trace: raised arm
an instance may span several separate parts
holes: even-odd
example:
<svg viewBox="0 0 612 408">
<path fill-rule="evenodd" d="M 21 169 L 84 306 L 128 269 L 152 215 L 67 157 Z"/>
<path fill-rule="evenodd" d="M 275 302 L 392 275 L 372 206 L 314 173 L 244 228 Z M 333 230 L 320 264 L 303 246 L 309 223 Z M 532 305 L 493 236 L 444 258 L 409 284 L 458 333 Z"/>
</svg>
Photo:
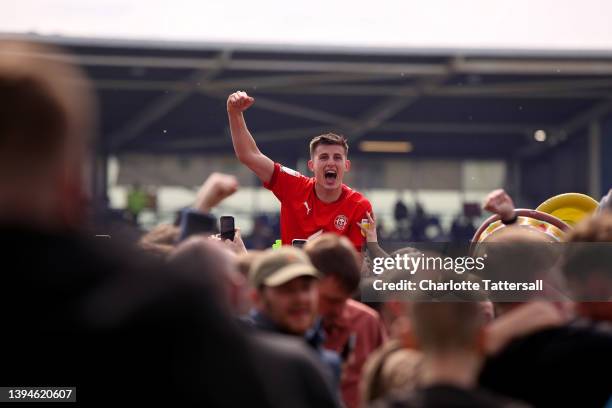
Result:
<svg viewBox="0 0 612 408">
<path fill-rule="evenodd" d="M 234 149 L 238 160 L 254 172 L 263 183 L 269 183 L 274 171 L 274 162 L 260 151 L 246 125 L 243 114 L 255 101 L 252 97 L 248 96 L 246 92 L 238 91 L 229 96 L 227 102 L 227 108 L 232 139 Z"/>
<path fill-rule="evenodd" d="M 508 223 L 515 221 L 516 217 L 514 204 L 512 198 L 502 189 L 497 189 L 488 194 L 483 205 L 484 209 L 493 213 L 498 214 L 503 222 Z"/>
</svg>

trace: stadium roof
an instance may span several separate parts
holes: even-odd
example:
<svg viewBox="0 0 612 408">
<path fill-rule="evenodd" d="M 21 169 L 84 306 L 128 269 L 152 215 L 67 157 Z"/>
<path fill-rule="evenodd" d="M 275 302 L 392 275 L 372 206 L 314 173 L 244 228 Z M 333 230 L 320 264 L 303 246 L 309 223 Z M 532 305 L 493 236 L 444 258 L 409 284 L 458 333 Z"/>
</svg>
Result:
<svg viewBox="0 0 612 408">
<path fill-rule="evenodd" d="M 71 50 L 93 80 L 100 99 L 102 144 L 107 153 L 133 152 L 218 154 L 232 151 L 226 118 L 225 99 L 234 90 L 244 90 L 256 98 L 256 103 L 246 114 L 247 122 L 261 148 L 275 158 L 305 156 L 308 139 L 317 134 L 331 130 L 347 135 L 356 155 L 360 141 L 410 141 L 413 157 L 448 157 L 505 158 L 531 155 L 574 134 L 612 111 L 612 56 L 603 52 L 561 52 L 473 50 L 442 50 L 254 45 L 212 43 L 104 40 L 31 36 L 24 37 L 60 44 Z M 547 142 L 537 142 L 534 137 L 535 130 L 545 130 Z"/>
</svg>

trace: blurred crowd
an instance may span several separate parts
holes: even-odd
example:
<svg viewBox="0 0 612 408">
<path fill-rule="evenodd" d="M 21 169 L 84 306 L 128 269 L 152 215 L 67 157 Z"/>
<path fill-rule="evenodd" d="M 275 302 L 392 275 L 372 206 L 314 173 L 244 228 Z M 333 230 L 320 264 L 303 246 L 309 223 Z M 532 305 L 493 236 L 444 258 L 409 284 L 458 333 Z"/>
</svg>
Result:
<svg viewBox="0 0 612 408">
<path fill-rule="evenodd" d="M 310 240 L 302 247 L 270 248 L 276 233 L 263 218 L 256 225 L 254 234 L 244 241 L 238 224 L 227 238 L 210 211 L 239 188 L 235 176 L 215 172 L 203 182 L 193 206 L 182 211 L 174 224 L 160 224 L 145 235 L 97 234 L 88 202 L 89 161 L 96 120 L 95 98 L 85 75 L 61 52 L 42 45 L 7 42 L 0 44 L 0 238 L 4 256 L 1 302 L 5 349 L 0 376 L 4 385 L 37 386 L 77 386 L 77 400 L 84 404 L 150 404 L 277 407 L 511 407 L 536 406 L 603 407 L 612 404 L 612 380 L 607 376 L 612 363 L 612 281 L 609 276 L 612 254 L 580 263 L 586 255 L 578 252 L 561 264 L 562 276 L 573 290 L 589 284 L 611 302 L 552 302 L 534 298 L 519 302 L 493 302 L 485 296 L 468 299 L 389 301 L 367 305 L 359 301 L 369 258 L 390 256 L 379 245 L 374 214 L 362 227 L 367 244 L 360 254 L 347 238 L 328 232 Z M 605 199 L 599 212 L 573 228 L 562 239 L 568 242 L 612 242 L 612 214 Z M 425 231 L 437 223 L 417 205 L 413 215 L 400 200 L 394 208 L 400 240 L 426 241 Z M 496 240 L 531 244 L 541 239 L 510 225 Z M 484 205 L 503 220 L 510 198 L 502 192 L 494 192 Z M 476 232 L 468 217 L 455 220 L 452 234 L 467 240 Z M 414 248 L 403 248 L 395 253 L 415 254 Z"/>
<path fill-rule="evenodd" d="M 422 204 L 418 202 L 412 208 L 399 198 L 394 205 L 393 217 L 394 223 L 392 228 L 381 221 L 377 222 L 377 231 L 380 242 L 388 244 L 414 242 L 469 242 L 476 231 L 475 223 L 482 217 L 478 207 L 477 212 L 473 212 L 474 203 L 464 203 L 462 212 L 453 217 L 450 226 L 445 228 L 438 215 L 428 213 Z M 280 213 L 258 213 L 251 219 L 252 229 L 242 238 L 247 248 L 259 250 L 271 247 L 280 235 Z M 128 206 L 123 210 L 110 210 L 114 217 L 114 221 L 130 228 L 140 230 L 137 220 L 139 216 L 146 207 L 144 203 L 147 199 L 145 192 L 137 186 L 132 186 L 128 196 Z M 134 204 L 140 197 L 142 205 L 137 208 Z M 154 198 L 149 197 L 147 201 L 155 201 Z M 106 220 L 107 225 L 111 220 Z"/>
</svg>

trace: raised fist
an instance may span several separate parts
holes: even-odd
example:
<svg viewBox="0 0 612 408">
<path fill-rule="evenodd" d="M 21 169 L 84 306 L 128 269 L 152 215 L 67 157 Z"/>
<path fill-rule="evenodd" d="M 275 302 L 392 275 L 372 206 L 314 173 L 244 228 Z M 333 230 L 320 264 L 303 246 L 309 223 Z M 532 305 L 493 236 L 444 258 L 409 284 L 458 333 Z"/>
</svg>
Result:
<svg viewBox="0 0 612 408">
<path fill-rule="evenodd" d="M 511 220 L 514 216 L 514 212 L 515 208 L 511 197 L 502 189 L 497 189 L 490 193 L 485 200 L 483 207 L 486 210 L 496 214 L 500 215 L 502 220 Z"/>
<path fill-rule="evenodd" d="M 254 98 L 249 96 L 246 92 L 242 91 L 237 91 L 229 96 L 227 102 L 227 108 L 228 112 L 233 113 L 238 112 L 242 112 L 246 110 L 251 106 L 252 106 L 255 100 Z"/>
<path fill-rule="evenodd" d="M 195 208 L 203 212 L 208 212 L 226 198 L 235 193 L 238 189 L 238 181 L 234 176 L 215 172 L 210 175 L 197 192 L 196 199 Z"/>
</svg>

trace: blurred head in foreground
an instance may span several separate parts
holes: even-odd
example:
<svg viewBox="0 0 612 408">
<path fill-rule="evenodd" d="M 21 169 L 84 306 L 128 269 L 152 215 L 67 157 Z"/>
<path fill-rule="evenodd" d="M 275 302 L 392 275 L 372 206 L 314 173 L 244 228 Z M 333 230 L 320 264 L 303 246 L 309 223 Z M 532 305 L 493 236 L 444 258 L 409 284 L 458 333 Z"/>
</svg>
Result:
<svg viewBox="0 0 612 408">
<path fill-rule="evenodd" d="M 477 302 L 466 301 L 460 302 L 437 302 L 415 302 L 410 307 L 412 334 L 416 345 L 423 354 L 423 365 L 421 375 L 421 379 L 424 385 L 446 380 L 458 383 L 463 386 L 471 386 L 475 383 L 477 374 L 483 357 L 483 317 Z"/>
<path fill-rule="evenodd" d="M 578 224 L 568 236 L 568 245 L 565 255 L 562 269 L 570 290 L 576 300 L 580 301 L 577 308 L 581 315 L 597 320 L 603 320 L 612 321 L 612 212 L 603 212 L 598 215 L 587 219 Z"/>
<path fill-rule="evenodd" d="M 178 246 L 174 252 L 168 257 L 168 263 L 175 273 L 179 272 L 192 274 L 196 278 L 200 277 L 205 282 L 211 282 L 216 286 L 212 292 L 218 295 L 217 302 L 225 306 L 227 311 L 235 315 L 243 311 L 246 300 L 245 285 L 245 278 L 238 272 L 235 256 L 230 250 L 220 243 L 197 236 L 189 238 Z"/>
<path fill-rule="evenodd" d="M 550 241 L 545 235 L 532 230 L 515 226 L 510 226 L 500 231 L 478 247 L 474 256 L 486 257 L 485 269 L 478 274 L 484 279 L 490 279 L 494 281 L 523 282 L 534 282 L 540 279 L 544 282 L 544 290 L 523 291 L 499 290 L 490 293 L 497 314 L 501 315 L 511 310 L 520 304 L 540 298 L 554 300 L 559 299 L 556 291 L 564 287 L 563 279 L 555 270 L 555 266 L 560 258 L 561 248 Z"/>
<path fill-rule="evenodd" d="M 415 302 L 410 306 L 412 325 L 412 331 L 418 348 L 425 353 L 443 354 L 464 351 L 472 352 L 477 350 L 483 324 L 483 317 L 479 310 L 478 302 L 456 302 L 438 301 L 422 302 Z"/>
<path fill-rule="evenodd" d="M 94 121 L 94 101 L 89 84 L 84 74 L 58 49 L 45 45 L 0 40 L 0 217 L 5 221 L 33 224 L 39 227 L 64 228 L 78 225 L 83 219 L 88 189 L 86 181 L 87 152 Z"/>
</svg>

